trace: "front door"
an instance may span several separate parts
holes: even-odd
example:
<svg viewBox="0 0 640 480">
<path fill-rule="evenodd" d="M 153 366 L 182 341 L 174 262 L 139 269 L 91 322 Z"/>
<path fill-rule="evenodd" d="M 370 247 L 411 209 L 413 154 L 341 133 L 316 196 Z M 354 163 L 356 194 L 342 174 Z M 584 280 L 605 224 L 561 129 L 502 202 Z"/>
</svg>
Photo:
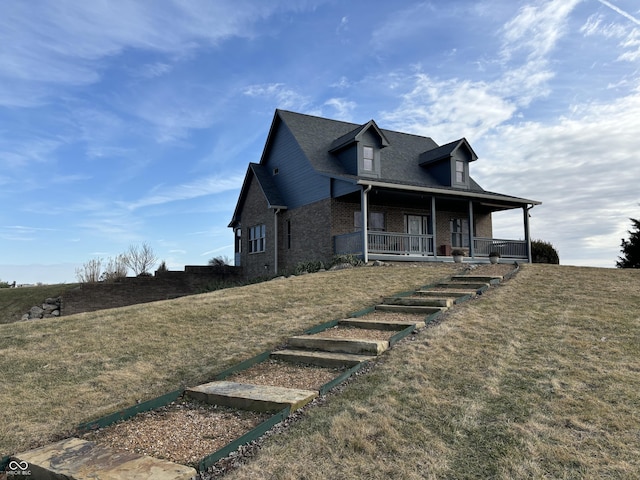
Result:
<svg viewBox="0 0 640 480">
<path fill-rule="evenodd" d="M 424 236 L 428 234 L 430 223 L 428 215 L 405 215 L 405 223 L 406 233 L 410 235 L 408 239 L 408 251 L 411 253 L 418 253 L 423 254 L 428 253 L 427 242 L 427 238 Z"/>
</svg>

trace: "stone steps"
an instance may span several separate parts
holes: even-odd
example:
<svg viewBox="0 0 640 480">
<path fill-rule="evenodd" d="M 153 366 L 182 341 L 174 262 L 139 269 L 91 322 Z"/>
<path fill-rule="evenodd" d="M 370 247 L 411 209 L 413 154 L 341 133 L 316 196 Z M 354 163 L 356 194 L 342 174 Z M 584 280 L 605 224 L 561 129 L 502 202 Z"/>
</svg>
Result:
<svg viewBox="0 0 640 480">
<path fill-rule="evenodd" d="M 318 396 L 318 391 L 295 389 L 281 387 L 246 384 L 224 381 L 216 381 L 186 389 L 185 394 L 197 400 L 213 404 L 260 412 L 274 412 L 279 411 L 289 406 L 292 411 L 300 408 L 308 403 Z"/>
<path fill-rule="evenodd" d="M 194 468 L 155 458 L 127 452 L 120 452 L 92 442 L 73 437 L 39 448 L 18 454 L 13 457 L 20 464 L 28 463 L 27 470 L 31 473 L 24 478 L 39 480 L 53 480 L 57 479 L 78 480 L 100 479 L 119 480 L 143 479 L 166 480 L 191 480 L 197 473 Z M 22 476 L 12 476 L 11 478 L 23 478 Z"/>
<path fill-rule="evenodd" d="M 453 306 L 453 300 L 446 298 L 431 298 L 408 296 L 410 297 L 387 297 L 383 299 L 383 304 L 392 305 L 417 306 L 448 307 Z"/>
<path fill-rule="evenodd" d="M 339 353 L 360 354 L 377 356 L 389 348 L 389 341 L 372 340 L 362 339 L 347 339 L 328 337 L 322 337 L 321 333 L 313 336 L 308 335 L 296 336 L 289 338 L 288 343 L 289 346 L 301 349 L 316 350 Z"/>
<path fill-rule="evenodd" d="M 488 283 L 492 285 L 498 284 L 503 280 L 503 276 L 493 275 L 489 276 L 477 275 L 455 275 L 450 278 L 454 281 L 461 281 L 465 282 L 469 281 L 474 282 Z"/>
<path fill-rule="evenodd" d="M 457 281 L 452 281 L 444 282 L 437 284 L 437 288 L 450 289 L 471 290 L 475 291 L 488 289 L 490 286 L 490 284 L 485 282 L 472 282 L 459 280 Z"/>
<path fill-rule="evenodd" d="M 403 330 L 413 325 L 418 329 L 425 325 L 423 321 L 418 321 L 414 322 L 401 320 L 387 319 L 388 320 L 359 318 L 350 318 L 348 319 L 340 320 L 339 325 L 356 328 L 380 330 L 398 331 Z"/>
<path fill-rule="evenodd" d="M 295 363 L 307 364 L 330 368 L 343 367 L 352 367 L 362 362 L 374 360 L 377 356 L 352 354 L 335 352 L 315 351 L 296 349 L 283 349 L 272 353 L 270 357 L 279 360 Z"/>
<path fill-rule="evenodd" d="M 403 313 L 419 314 L 430 315 L 435 313 L 439 313 L 445 311 L 448 307 L 439 307 L 425 306 L 413 305 L 415 306 L 407 305 L 398 305 L 380 304 L 375 306 L 376 311 L 386 312 Z"/>
</svg>

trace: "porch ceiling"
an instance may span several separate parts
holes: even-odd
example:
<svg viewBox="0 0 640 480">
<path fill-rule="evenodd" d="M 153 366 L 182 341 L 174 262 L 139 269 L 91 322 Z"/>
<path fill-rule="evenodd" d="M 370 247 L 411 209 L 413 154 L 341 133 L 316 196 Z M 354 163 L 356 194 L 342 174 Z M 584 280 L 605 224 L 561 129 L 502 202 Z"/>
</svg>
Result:
<svg viewBox="0 0 640 480">
<path fill-rule="evenodd" d="M 368 196 L 370 206 L 381 205 L 396 207 L 404 207 L 419 208 L 423 205 L 425 209 L 430 210 L 432 196 L 436 197 L 436 209 L 439 210 L 459 211 L 464 212 L 468 211 L 468 202 L 471 198 L 474 204 L 474 209 L 479 213 L 487 213 L 518 208 L 522 208 L 525 204 L 521 203 L 498 201 L 488 201 L 482 198 L 475 198 L 472 196 L 456 196 L 455 191 L 448 195 L 431 194 L 426 192 L 420 192 L 387 188 L 373 187 Z M 339 200 L 351 203 L 360 203 L 360 192 L 356 191 L 338 198 Z"/>
</svg>

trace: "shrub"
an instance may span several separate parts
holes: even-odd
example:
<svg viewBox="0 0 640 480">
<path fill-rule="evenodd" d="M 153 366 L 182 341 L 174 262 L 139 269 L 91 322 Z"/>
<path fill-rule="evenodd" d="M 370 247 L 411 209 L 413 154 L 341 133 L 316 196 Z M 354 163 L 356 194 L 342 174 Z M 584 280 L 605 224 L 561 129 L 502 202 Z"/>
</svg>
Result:
<svg viewBox="0 0 640 480">
<path fill-rule="evenodd" d="M 533 240 L 531 243 L 532 263 L 536 263 L 559 264 L 559 257 L 558 253 L 551 243 L 540 240 Z"/>
<path fill-rule="evenodd" d="M 211 258 L 208 263 L 208 265 L 216 267 L 230 266 L 231 262 L 229 258 L 225 256 L 216 256 L 218 257 Z"/>
<path fill-rule="evenodd" d="M 0 281 L 0 288 L 9 288 L 11 286 L 8 282 Z"/>
<path fill-rule="evenodd" d="M 323 261 L 309 261 L 307 262 L 299 262 L 296 266 L 294 270 L 294 274 L 299 275 L 303 273 L 314 273 L 319 271 L 325 268 Z"/>
<path fill-rule="evenodd" d="M 157 270 L 157 272 L 165 272 L 169 271 L 165 261 L 163 260 L 160 264 Z"/>
<path fill-rule="evenodd" d="M 364 264 L 363 260 L 359 257 L 353 254 L 344 254 L 342 255 L 335 255 L 332 260 L 330 266 L 332 267 L 336 265 L 348 264 L 354 266 L 360 266 Z"/>
<path fill-rule="evenodd" d="M 79 283 L 95 283 L 100 281 L 102 265 L 102 259 L 97 258 L 88 261 L 80 268 L 76 268 L 75 272 L 77 279 Z"/>
<path fill-rule="evenodd" d="M 121 254 L 114 258 L 108 258 L 103 271 L 100 276 L 101 281 L 109 282 L 113 282 L 117 281 L 122 278 L 126 277 L 128 270 L 124 254 Z"/>
</svg>

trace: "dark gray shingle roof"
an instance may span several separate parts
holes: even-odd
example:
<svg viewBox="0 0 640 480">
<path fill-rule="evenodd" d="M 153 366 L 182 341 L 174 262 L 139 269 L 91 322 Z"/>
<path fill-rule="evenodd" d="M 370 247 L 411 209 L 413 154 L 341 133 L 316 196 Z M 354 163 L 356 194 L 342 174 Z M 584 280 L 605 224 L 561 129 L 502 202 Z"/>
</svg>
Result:
<svg viewBox="0 0 640 480">
<path fill-rule="evenodd" d="M 290 130 L 314 169 L 329 176 L 355 178 L 346 173 L 343 166 L 330 151 L 338 146 L 339 141 L 342 145 L 360 132 L 365 125 L 361 125 L 282 110 L 277 110 L 276 114 Z M 383 129 L 379 129 L 388 142 L 388 146 L 381 151 L 381 171 L 379 180 L 383 182 L 428 187 L 444 187 L 426 169 L 420 166 L 420 156 L 426 152 L 441 148 L 431 138 Z M 484 191 L 475 181 L 470 181 L 471 191 Z M 462 139 L 447 145 L 453 149 L 459 145 Z"/>
</svg>

